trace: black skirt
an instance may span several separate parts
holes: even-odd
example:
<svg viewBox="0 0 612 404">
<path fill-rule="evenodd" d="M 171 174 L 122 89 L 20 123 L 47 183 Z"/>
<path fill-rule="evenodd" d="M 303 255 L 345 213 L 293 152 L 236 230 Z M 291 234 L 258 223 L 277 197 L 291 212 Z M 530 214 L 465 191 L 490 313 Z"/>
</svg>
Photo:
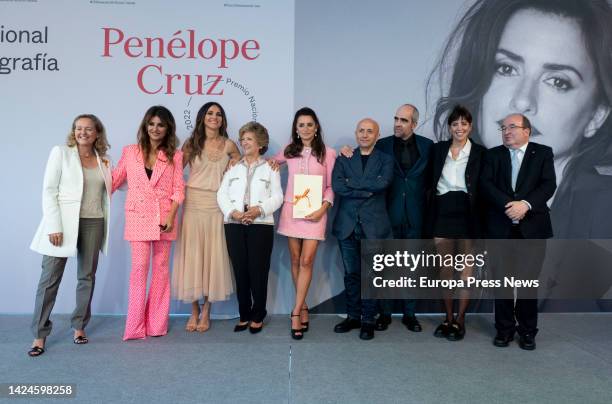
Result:
<svg viewBox="0 0 612 404">
<path fill-rule="evenodd" d="M 462 191 L 453 191 L 440 195 L 436 195 L 434 202 L 435 216 L 433 233 L 434 237 L 460 239 L 466 239 L 470 238 L 469 224 L 470 210 L 470 204 L 468 194 Z"/>
</svg>

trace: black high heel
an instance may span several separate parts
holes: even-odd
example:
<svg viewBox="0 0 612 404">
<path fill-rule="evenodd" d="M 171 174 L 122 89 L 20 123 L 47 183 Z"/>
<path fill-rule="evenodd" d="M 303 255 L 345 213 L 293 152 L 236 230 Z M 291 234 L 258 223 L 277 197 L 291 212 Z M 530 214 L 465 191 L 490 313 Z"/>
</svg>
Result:
<svg viewBox="0 0 612 404">
<path fill-rule="evenodd" d="M 301 322 L 302 326 L 302 332 L 307 332 L 309 328 L 309 321 L 305 321 L 307 322 Z M 301 309 L 300 314 L 300 316 L 302 311 L 307 311 L 305 312 L 309 313 L 309 311 L 308 307 L 306 307 Z"/>
<path fill-rule="evenodd" d="M 252 320 L 249 326 L 249 332 L 252 334 L 256 334 L 262 331 L 264 325 L 262 319 L 261 324 L 261 326 L 259 327 L 252 327 L 253 322 Z"/>
<path fill-rule="evenodd" d="M 303 331 L 300 327 L 300 329 L 294 329 L 290 324 L 291 330 L 291 337 L 295 340 L 301 340 L 303 337 L 304 336 Z M 300 317 L 300 314 L 291 314 L 290 317 L 290 322 L 293 317 Z"/>
<path fill-rule="evenodd" d="M 445 321 L 439 325 L 435 330 L 434 332 L 434 336 L 440 338 L 445 338 L 449 335 L 451 324 L 452 323 L 447 320 L 443 320 Z"/>
<path fill-rule="evenodd" d="M 239 324 L 241 323 L 236 324 L 233 331 L 236 332 L 241 332 L 246 330 L 249 326 L 249 322 L 245 322 L 244 324 Z"/>
<path fill-rule="evenodd" d="M 452 341 L 459 341 L 463 339 L 465 334 L 465 330 L 464 326 L 455 321 L 454 320 L 450 326 L 448 334 L 446 337 L 447 340 Z"/>
</svg>

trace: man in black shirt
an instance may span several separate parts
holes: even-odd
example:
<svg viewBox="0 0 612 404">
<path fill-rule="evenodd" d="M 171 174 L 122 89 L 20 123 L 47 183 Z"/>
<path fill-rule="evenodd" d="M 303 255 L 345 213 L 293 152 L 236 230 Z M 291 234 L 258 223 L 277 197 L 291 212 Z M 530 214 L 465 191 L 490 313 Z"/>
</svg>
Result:
<svg viewBox="0 0 612 404">
<path fill-rule="evenodd" d="M 415 105 L 405 104 L 398 108 L 394 117 L 394 135 L 383 138 L 376 144 L 376 148 L 394 157 L 394 176 L 393 181 L 387 192 L 387 206 L 394 236 L 395 239 L 416 239 L 421 238 L 425 199 L 425 192 L 424 175 L 433 142 L 425 137 L 415 134 L 414 130 L 418 124 L 419 112 Z M 402 323 L 410 330 L 414 332 L 421 332 L 422 328 L 415 315 L 416 300 L 411 299 L 402 300 L 401 309 L 403 313 Z M 380 315 L 376 323 L 376 329 L 380 331 L 387 329 L 393 310 L 393 300 L 383 300 L 379 302 Z"/>
</svg>

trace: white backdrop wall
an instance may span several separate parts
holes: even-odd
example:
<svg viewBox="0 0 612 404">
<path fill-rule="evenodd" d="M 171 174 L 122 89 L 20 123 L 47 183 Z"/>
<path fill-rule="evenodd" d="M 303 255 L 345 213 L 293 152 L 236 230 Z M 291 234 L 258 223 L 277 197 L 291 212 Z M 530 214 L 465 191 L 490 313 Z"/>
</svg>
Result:
<svg viewBox="0 0 612 404">
<path fill-rule="evenodd" d="M 214 0 L 173 2 L 156 0 L 120 2 L 40 0 L 36 2 L 1 2 L 0 7 L 0 43 L 3 138 L 7 143 L 7 170 L 2 176 L 2 186 L 6 191 L 2 204 L 2 222 L 8 231 L 2 238 L 2 252 L 8 258 L 2 265 L 0 276 L 0 312 L 23 313 L 32 311 L 34 294 L 40 271 L 40 256 L 27 248 L 41 215 L 42 175 L 51 146 L 64 143 L 74 117 L 81 113 L 94 113 L 104 122 L 111 147 L 110 154 L 116 163 L 120 157 L 122 146 L 135 142 L 137 128 L 147 107 L 157 104 L 166 105 L 176 117 L 178 134 L 182 141 L 189 135 L 198 110 L 206 101 L 215 100 L 227 109 L 230 135 L 235 140 L 239 126 L 254 119 L 264 124 L 275 139 L 287 132 L 287 118 L 293 114 L 294 1 L 263 0 L 252 4 L 237 4 Z M 95 313 L 122 313 L 126 311 L 130 256 L 128 243 L 123 240 L 123 207 L 125 192 L 119 191 L 113 196 L 111 222 L 110 255 L 102 258 L 99 266 L 93 308 Z M 56 305 L 55 312 L 69 312 L 73 309 L 76 261 L 69 260 Z M 234 313 L 234 302 L 216 308 L 220 312 Z M 24 58 L 37 59 L 39 66 L 24 64 Z M 167 75 L 181 75 L 172 79 L 172 87 L 168 86 Z M 185 90 L 186 75 L 190 76 L 191 86 Z M 150 40 L 151 48 L 147 50 L 147 38 L 161 38 Z M 198 88 L 198 74 L 202 77 L 202 87 Z M 177 304 L 172 311 L 181 311 Z"/>
<path fill-rule="evenodd" d="M 105 2 L 40 0 L 33 3 L 1 3 L 0 21 L 5 30 L 49 30 L 46 44 L 0 43 L 0 57 L 32 57 L 41 52 L 58 60 L 59 71 L 16 71 L 0 75 L 3 121 L 8 123 L 2 134 L 8 145 L 7 162 L 11 175 L 2 175 L 2 185 L 13 197 L 3 198 L 2 221 L 10 232 L 3 236 L 2 251 L 6 259 L 0 271 L 0 313 L 31 313 L 40 267 L 40 256 L 26 248 L 40 219 L 40 195 L 43 169 L 51 146 L 63 142 L 74 116 L 85 111 L 97 114 L 106 125 L 113 159 L 118 160 L 122 146 L 134 142 L 137 126 L 146 108 L 156 103 L 168 106 L 176 116 L 179 137 L 184 140 L 189 133 L 184 112 L 188 110 L 193 120 L 200 105 L 209 100 L 219 100 L 227 109 L 230 135 L 235 139 L 238 127 L 253 116 L 249 97 L 256 96 L 257 120 L 267 126 L 272 137 L 271 154 L 287 143 L 294 108 L 311 105 L 320 116 L 328 144 L 334 147 L 353 143 L 354 124 L 367 115 L 379 120 L 384 135 L 392 132 L 392 116 L 397 106 L 405 102 L 424 105 L 424 79 L 461 4 L 452 1 L 442 5 L 418 3 L 418 12 L 407 2 L 395 0 L 378 3 L 342 0 L 332 1 L 259 1 L 236 7 L 221 1 L 159 1 Z M 129 37 L 163 37 L 166 43 L 175 38 L 189 39 L 190 28 L 197 38 L 257 40 L 261 47 L 257 60 L 229 59 L 227 68 L 219 68 L 219 56 L 214 60 L 128 57 L 123 46 Z M 122 313 L 126 311 L 129 270 L 129 247 L 122 237 L 124 192 L 114 194 L 110 256 L 101 258 L 93 304 L 94 313 Z M 224 96 L 186 95 L 175 83 L 174 94 L 145 94 L 138 86 L 138 71 L 149 64 L 161 66 L 164 74 L 184 74 L 223 75 L 224 80 L 213 92 L 224 89 Z M 319 249 L 308 303 L 313 306 L 343 292 L 342 268 L 335 239 L 330 235 Z M 276 236 L 269 285 L 269 312 L 288 312 L 293 296 L 285 237 Z M 71 312 L 74 303 L 75 261 L 69 260 L 54 312 Z M 151 93 L 162 84 L 157 69 L 149 67 L 144 74 L 144 88 Z M 227 304 L 216 304 L 213 313 L 231 315 L 237 311 L 233 300 Z M 117 42 L 119 33 L 111 27 L 124 32 L 123 42 L 109 47 L 105 57 L 105 33 L 109 42 Z M 188 307 L 173 300 L 171 312 L 188 312 Z M 250 96 L 225 81 L 229 78 L 247 88 Z M 415 40 L 423 37 L 422 32 L 429 32 L 426 41 Z M 137 47 L 127 49 L 132 54 L 138 53 Z"/>
<path fill-rule="evenodd" d="M 41 0 L 30 2 L 0 2 L 0 96 L 5 170 L 0 178 L 3 195 L 0 204 L 0 222 L 4 230 L 0 247 L 3 258 L 0 268 L 0 313 L 31 313 L 40 269 L 40 257 L 27 248 L 41 216 L 40 198 L 43 169 L 51 146 L 63 142 L 75 114 L 93 112 L 104 121 L 112 147 L 111 156 L 117 160 L 124 145 L 135 142 L 136 128 L 146 108 L 157 103 L 170 107 L 177 120 L 179 137 L 184 140 L 189 134 L 189 121 L 206 100 L 221 101 L 228 114 L 230 136 L 235 139 L 240 125 L 254 118 L 250 97 L 255 97 L 256 119 L 268 127 L 271 137 L 270 154 L 277 151 L 287 143 L 293 112 L 302 105 L 316 109 L 323 126 L 326 143 L 336 149 L 345 144 L 354 144 L 352 132 L 357 121 L 367 115 L 379 121 L 383 136 L 392 133 L 392 117 L 398 105 L 408 102 L 417 105 L 422 112 L 418 133 L 433 139 L 431 117 L 434 109 L 426 105 L 426 82 L 452 29 L 474 0 L 415 1 L 315 0 L 279 1 L 269 0 L 235 3 L 214 0 L 173 2 L 157 0 L 113 1 L 66 1 Z M 93 312 L 122 314 L 126 311 L 129 270 L 129 246 L 122 238 L 124 193 L 118 192 L 113 198 L 111 255 L 101 258 L 93 304 Z M 212 38 L 219 47 L 222 39 L 239 41 L 256 40 L 260 47 L 257 52 L 249 42 L 247 54 L 253 61 L 240 56 L 223 64 L 219 51 L 213 58 L 129 57 L 123 47 L 128 38 L 162 37 L 167 44 L 176 37 L 189 41 L 189 29 L 198 40 Z M 209 75 L 222 75 L 223 81 L 213 89 L 207 84 L 204 91 L 224 94 L 187 95 L 176 82 L 173 94 L 148 94 L 138 87 L 138 71 L 148 65 L 157 65 L 166 74 L 202 74 L 206 83 Z M 335 239 L 331 235 L 319 248 L 308 302 L 313 307 L 343 292 L 342 268 Z M 269 282 L 268 312 L 288 313 L 293 299 L 286 239 L 276 236 Z M 70 259 L 54 312 L 71 312 L 74 303 L 75 263 Z M 12 59 L 37 56 L 56 59 L 60 71 L 24 70 L 21 62 L 12 70 Z M 14 43 L 8 31 L 43 31 L 47 27 L 47 43 Z M 147 68 L 142 86 L 151 93 L 162 84 L 156 67 Z M 234 299 L 226 304 L 216 304 L 212 312 L 223 316 L 237 313 Z M 121 29 L 125 35 L 122 43 L 110 46 L 105 57 L 104 34 L 108 32 L 110 41 L 116 41 L 118 32 L 109 28 Z M 188 312 L 189 308 L 173 301 L 172 313 Z M 131 41 L 127 53 L 138 53 L 137 39 Z M 535 115 L 536 123 L 547 124 Z"/>
<path fill-rule="evenodd" d="M 104 2 L 40 0 L 34 3 L 2 3 L 1 20 L 5 30 L 49 30 L 46 44 L 0 43 L 1 57 L 32 57 L 41 52 L 58 60 L 59 71 L 14 71 L 0 76 L 5 127 L 3 138 L 8 142 L 7 164 L 12 174 L 2 176 L 2 186 L 14 197 L 3 199 L 2 217 L 8 230 L 1 247 L 6 258 L 0 273 L 0 312 L 21 313 L 31 312 L 40 269 L 40 256 L 26 248 L 40 218 L 40 194 L 43 169 L 51 146 L 63 142 L 74 115 L 85 112 L 96 113 L 106 125 L 113 158 L 118 160 L 122 146 L 134 142 L 137 126 L 147 106 L 163 103 L 174 112 L 181 140 L 189 134 L 184 110 L 194 118 L 200 105 L 209 100 L 219 100 L 227 109 L 230 135 L 235 139 L 239 126 L 253 117 L 249 97 L 256 97 L 257 119 L 269 128 L 272 139 L 271 154 L 287 143 L 294 108 L 309 105 L 319 113 L 328 143 L 334 147 L 354 142 L 352 135 L 356 121 L 367 115 L 380 121 L 383 134 L 390 134 L 395 107 L 407 101 L 423 106 L 425 78 L 460 4 L 451 2 L 444 7 L 419 3 L 417 13 L 409 3 L 399 0 L 376 3 L 364 1 L 291 1 L 259 1 L 242 5 L 255 7 L 230 7 L 222 1 L 191 2 L 137 1 L 111 5 Z M 249 61 L 242 58 L 227 61 L 228 68 L 220 68 L 219 55 L 211 60 L 134 57 L 126 56 L 125 43 L 130 37 L 162 37 L 167 42 L 178 37 L 188 41 L 190 28 L 197 38 L 257 40 L 261 47 L 257 60 Z M 101 258 L 93 304 L 94 313 L 126 313 L 129 266 L 129 247 L 122 237 L 124 192 L 114 194 L 110 256 Z M 223 75 L 223 82 L 211 92 L 225 91 L 222 96 L 188 95 L 175 83 L 174 94 L 147 94 L 138 86 L 138 71 L 148 65 L 162 66 L 163 74 Z M 319 250 L 308 303 L 313 306 L 343 292 L 342 268 L 335 239 L 330 234 Z M 288 312 L 293 296 L 285 237 L 276 236 L 269 285 L 269 312 Z M 74 302 L 75 262 L 69 260 L 54 312 L 71 312 Z M 143 88 L 152 93 L 164 82 L 155 67 L 149 67 L 144 72 Z M 214 313 L 231 315 L 237 311 L 234 301 L 216 305 Z M 171 312 L 188 312 L 188 307 L 173 300 Z M 228 78 L 245 86 L 250 95 L 226 82 Z M 419 41 L 423 32 L 431 32 L 426 41 Z M 141 49 L 127 47 L 131 56 Z M 119 37 L 118 29 L 124 33 L 123 41 L 117 44 Z"/>
</svg>

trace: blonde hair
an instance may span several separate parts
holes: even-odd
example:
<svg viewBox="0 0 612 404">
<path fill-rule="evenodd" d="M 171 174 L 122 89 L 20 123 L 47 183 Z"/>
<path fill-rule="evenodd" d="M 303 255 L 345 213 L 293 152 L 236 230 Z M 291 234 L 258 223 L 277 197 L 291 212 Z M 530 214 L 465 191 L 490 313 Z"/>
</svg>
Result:
<svg viewBox="0 0 612 404">
<path fill-rule="evenodd" d="M 66 143 L 69 147 L 73 147 L 77 145 L 75 134 L 76 122 L 80 119 L 90 119 L 94 124 L 95 129 L 97 133 L 97 138 L 93 145 L 99 156 L 105 156 L 107 151 L 111 147 L 107 140 L 106 134 L 104 126 L 98 117 L 92 114 L 79 114 L 73 121 L 70 133 L 69 133 L 67 138 Z"/>
</svg>

